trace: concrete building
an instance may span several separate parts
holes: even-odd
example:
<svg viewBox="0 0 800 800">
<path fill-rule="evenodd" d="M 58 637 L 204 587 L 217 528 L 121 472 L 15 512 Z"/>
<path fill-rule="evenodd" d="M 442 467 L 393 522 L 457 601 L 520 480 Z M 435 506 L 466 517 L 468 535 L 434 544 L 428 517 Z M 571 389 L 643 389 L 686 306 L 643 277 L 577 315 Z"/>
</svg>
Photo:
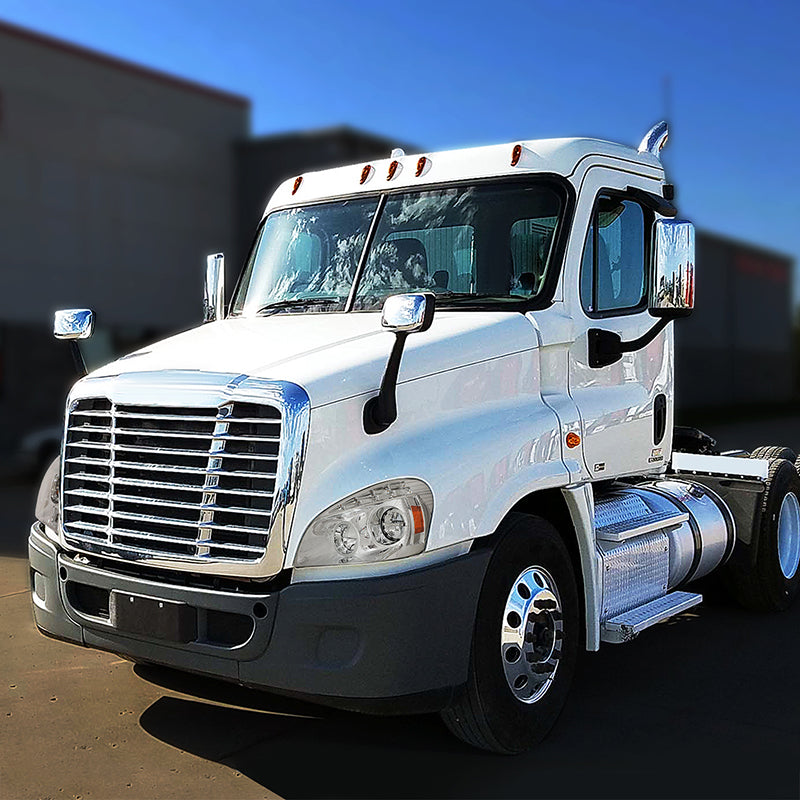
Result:
<svg viewBox="0 0 800 800">
<path fill-rule="evenodd" d="M 288 173 L 387 154 L 394 143 L 344 127 L 317 132 L 250 139 L 250 100 L 132 64 L 0 22 L 0 239 L 2 246 L 0 309 L 0 451 L 14 447 L 25 431 L 55 423 L 61 414 L 66 389 L 74 374 L 67 346 L 52 339 L 51 322 L 55 308 L 92 307 L 97 313 L 98 334 L 89 345 L 106 353 L 125 351 L 147 340 L 194 324 L 200 320 L 204 255 L 210 252 L 226 252 L 229 283 L 234 281 L 269 193 Z"/>
<path fill-rule="evenodd" d="M 58 424 L 65 394 L 74 374 L 67 346 L 51 338 L 51 317 L 56 308 L 91 307 L 97 312 L 98 334 L 88 344 L 108 357 L 200 321 L 203 259 L 208 252 L 225 251 L 229 284 L 234 282 L 269 194 L 282 179 L 310 170 L 386 156 L 398 142 L 345 127 L 251 138 L 249 99 L 131 64 L 0 22 L 0 240 L 2 247 L 0 307 L 0 451 L 14 449 L 25 432 Z M 694 317 L 677 325 L 678 403 L 685 407 L 790 398 L 791 389 L 790 259 L 704 233 L 698 236 L 698 305 Z"/>
<path fill-rule="evenodd" d="M 697 287 L 693 315 L 675 325 L 676 357 L 676 404 L 683 409 L 762 403 L 781 403 L 791 400 L 794 388 L 794 370 L 792 346 L 792 312 L 791 308 L 793 264 L 792 258 L 749 244 L 698 230 L 696 239 Z"/>
</svg>

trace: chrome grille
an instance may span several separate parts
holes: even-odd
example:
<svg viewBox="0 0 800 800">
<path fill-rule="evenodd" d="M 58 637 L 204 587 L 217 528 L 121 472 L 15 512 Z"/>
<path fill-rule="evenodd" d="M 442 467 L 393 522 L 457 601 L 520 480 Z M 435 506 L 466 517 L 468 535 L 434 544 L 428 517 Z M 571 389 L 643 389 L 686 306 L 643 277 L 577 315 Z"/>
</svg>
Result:
<svg viewBox="0 0 800 800">
<path fill-rule="evenodd" d="M 265 554 L 271 523 L 281 438 L 281 413 L 275 406 L 235 401 L 215 407 L 170 407 L 116 404 L 102 397 L 75 401 L 69 413 L 64 450 L 63 525 L 66 540 L 79 547 L 102 545 L 104 551 L 209 560 L 259 561 Z"/>
</svg>

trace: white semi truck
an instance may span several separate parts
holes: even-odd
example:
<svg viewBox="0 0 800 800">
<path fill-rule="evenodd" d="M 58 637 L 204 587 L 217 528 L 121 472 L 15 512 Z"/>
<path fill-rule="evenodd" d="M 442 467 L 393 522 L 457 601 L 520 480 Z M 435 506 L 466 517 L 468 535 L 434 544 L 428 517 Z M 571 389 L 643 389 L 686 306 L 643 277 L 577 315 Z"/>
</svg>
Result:
<svg viewBox="0 0 800 800">
<path fill-rule="evenodd" d="M 344 708 L 375 713 L 439 712 L 453 734 L 478 748 L 517 753 L 541 739 L 554 724 L 566 697 L 580 651 L 631 640 L 641 631 L 702 602 L 692 582 L 715 571 L 745 607 L 785 610 L 796 597 L 800 580 L 800 478 L 787 447 L 718 454 L 709 436 L 673 426 L 673 320 L 690 312 L 694 301 L 694 231 L 678 220 L 659 155 L 668 133 L 662 122 L 647 134 L 638 149 L 593 139 L 544 140 L 410 156 L 395 150 L 389 159 L 301 175 L 280 185 L 268 205 L 236 288 L 226 305 L 222 256 L 208 257 L 204 324 L 106 365 L 77 381 L 68 397 L 62 453 L 43 481 L 29 543 L 34 613 L 41 632 L 70 642 Z M 56 336 L 75 339 L 91 334 L 92 312 L 72 309 L 56 315 Z"/>
</svg>

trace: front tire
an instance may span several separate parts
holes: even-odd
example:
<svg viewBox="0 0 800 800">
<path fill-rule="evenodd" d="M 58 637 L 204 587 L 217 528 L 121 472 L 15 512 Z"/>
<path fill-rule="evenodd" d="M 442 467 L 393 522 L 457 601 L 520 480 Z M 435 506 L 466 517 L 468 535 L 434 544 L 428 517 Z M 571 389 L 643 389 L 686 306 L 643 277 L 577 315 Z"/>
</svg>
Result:
<svg viewBox="0 0 800 800">
<path fill-rule="evenodd" d="M 498 534 L 500 538 L 490 561 L 480 595 L 471 652 L 468 682 L 440 715 L 450 731 L 463 741 L 478 748 L 504 754 L 520 753 L 543 739 L 555 723 L 564 704 L 575 670 L 581 633 L 577 586 L 569 553 L 557 530 L 547 520 L 522 514 L 511 514 L 502 524 Z"/>
</svg>

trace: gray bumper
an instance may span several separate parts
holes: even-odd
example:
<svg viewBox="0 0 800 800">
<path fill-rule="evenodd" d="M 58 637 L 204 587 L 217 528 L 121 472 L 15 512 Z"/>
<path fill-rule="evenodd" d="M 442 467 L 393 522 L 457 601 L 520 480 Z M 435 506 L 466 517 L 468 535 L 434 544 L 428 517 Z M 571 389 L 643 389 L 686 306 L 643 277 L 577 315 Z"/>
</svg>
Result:
<svg viewBox="0 0 800 800">
<path fill-rule="evenodd" d="M 273 592 L 232 592 L 163 583 L 84 564 L 59 551 L 36 522 L 32 529 L 29 544 L 35 620 L 44 633 L 66 640 L 189 671 L 198 672 L 343 707 L 375 711 L 428 710 L 424 701 L 416 709 L 414 698 L 443 697 L 445 691 L 466 681 L 476 604 L 490 552 L 482 549 L 433 567 L 380 578 L 293 584 Z M 150 636 L 121 633 L 113 624 L 112 592 L 186 604 L 197 615 L 193 641 L 167 641 Z"/>
</svg>

